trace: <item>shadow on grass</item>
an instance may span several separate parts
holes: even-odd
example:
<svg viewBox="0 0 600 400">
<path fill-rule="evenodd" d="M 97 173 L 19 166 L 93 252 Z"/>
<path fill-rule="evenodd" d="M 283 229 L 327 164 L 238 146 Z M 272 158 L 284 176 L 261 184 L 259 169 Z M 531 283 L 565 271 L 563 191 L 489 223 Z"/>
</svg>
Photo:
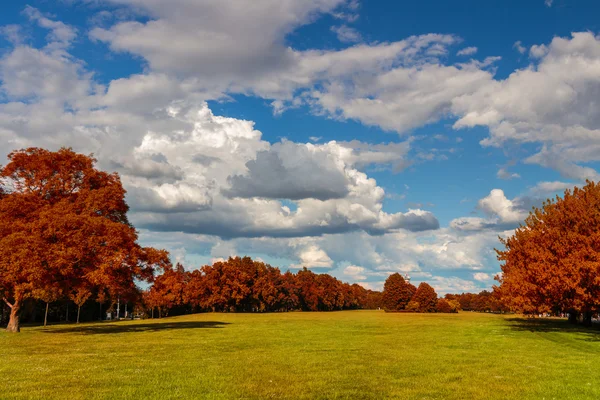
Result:
<svg viewBox="0 0 600 400">
<path fill-rule="evenodd" d="M 600 326 L 596 323 L 591 327 L 578 324 L 572 324 L 563 319 L 541 318 L 508 318 L 507 320 L 510 324 L 510 329 L 518 331 L 527 331 L 537 333 L 560 332 L 565 332 L 578 333 L 583 335 L 582 340 L 592 342 L 600 342 Z"/>
<path fill-rule="evenodd" d="M 165 330 L 192 329 L 201 329 L 220 328 L 230 324 L 225 322 L 209 321 L 184 321 L 180 322 L 174 321 L 168 322 L 142 323 L 107 322 L 90 325 L 61 327 L 58 329 L 51 329 L 43 330 L 44 333 L 70 333 L 93 334 L 128 333 L 137 332 L 153 332 Z"/>
</svg>

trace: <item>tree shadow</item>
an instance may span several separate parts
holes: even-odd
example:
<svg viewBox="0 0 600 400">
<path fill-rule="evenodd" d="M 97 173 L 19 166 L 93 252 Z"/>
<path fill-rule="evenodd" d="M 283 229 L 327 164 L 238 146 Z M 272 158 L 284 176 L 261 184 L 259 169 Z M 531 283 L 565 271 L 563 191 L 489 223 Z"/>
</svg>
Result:
<svg viewBox="0 0 600 400">
<path fill-rule="evenodd" d="M 75 326 L 61 327 L 57 329 L 46 329 L 41 331 L 45 333 L 69 333 L 92 334 L 107 334 L 122 333 L 145 332 L 154 332 L 166 330 L 191 329 L 208 329 L 221 328 L 230 324 L 226 322 L 210 321 L 172 321 L 164 322 L 159 321 L 151 323 L 142 323 L 110 322 L 102 322 L 90 325 Z"/>
<path fill-rule="evenodd" d="M 582 334 L 583 338 L 580 340 L 591 342 L 600 342 L 600 324 L 595 323 L 591 326 L 586 326 L 579 324 L 571 324 L 566 319 L 548 318 L 506 318 L 507 321 L 511 329 L 517 331 L 526 331 L 536 333 L 567 332 Z"/>
</svg>

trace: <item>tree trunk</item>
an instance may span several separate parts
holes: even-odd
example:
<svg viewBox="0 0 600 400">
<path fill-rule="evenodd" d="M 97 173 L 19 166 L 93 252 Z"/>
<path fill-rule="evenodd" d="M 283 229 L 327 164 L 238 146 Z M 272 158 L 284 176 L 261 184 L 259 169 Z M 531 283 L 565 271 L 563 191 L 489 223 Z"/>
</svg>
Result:
<svg viewBox="0 0 600 400">
<path fill-rule="evenodd" d="M 69 322 L 69 305 L 67 302 L 66 309 L 66 317 L 65 322 Z"/>
<path fill-rule="evenodd" d="M 583 315 L 583 321 L 582 321 L 585 326 L 591 326 L 592 324 L 592 319 L 593 313 L 591 312 L 584 312 Z"/>
<path fill-rule="evenodd" d="M 578 313 L 574 311 L 569 311 L 569 315 L 568 319 L 569 323 L 574 324 L 576 324 L 578 319 Z"/>
<path fill-rule="evenodd" d="M 6 329 L 9 332 L 13 332 L 15 333 L 20 332 L 20 326 L 21 308 L 22 304 L 21 303 L 21 299 L 15 299 L 15 301 L 12 305 L 5 301 L 10 308 L 10 314 L 9 321 L 8 325 Z"/>
<path fill-rule="evenodd" d="M 154 319 L 154 307 L 152 307 L 151 314 L 151 318 Z"/>
<path fill-rule="evenodd" d="M 79 323 L 80 317 L 80 313 L 81 305 L 78 305 L 77 319 L 77 323 Z"/>
<path fill-rule="evenodd" d="M 48 326 L 47 325 L 47 319 L 49 307 L 49 302 L 46 302 L 46 307 L 44 321 L 44 327 Z"/>
</svg>

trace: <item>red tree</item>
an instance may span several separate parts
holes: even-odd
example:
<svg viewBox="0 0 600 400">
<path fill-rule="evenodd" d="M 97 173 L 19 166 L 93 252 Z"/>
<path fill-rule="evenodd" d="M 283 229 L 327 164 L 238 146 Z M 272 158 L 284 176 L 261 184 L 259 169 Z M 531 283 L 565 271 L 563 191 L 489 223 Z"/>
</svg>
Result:
<svg viewBox="0 0 600 400">
<path fill-rule="evenodd" d="M 433 312 L 436 310 L 437 302 L 437 294 L 434 289 L 430 285 L 425 282 L 421 282 L 411 300 L 412 302 L 416 302 L 418 304 L 417 311 L 422 312 Z"/>
<path fill-rule="evenodd" d="M 408 303 L 411 299 L 415 291 L 415 287 L 408 282 L 398 273 L 394 273 L 387 278 L 384 284 L 383 297 L 382 301 L 385 309 L 389 311 L 396 311 L 405 309 Z"/>
<path fill-rule="evenodd" d="M 68 293 L 74 288 L 88 286 L 113 295 L 131 292 L 135 287 L 135 279 L 152 280 L 154 268 L 168 266 L 168 256 L 166 252 L 140 246 L 137 242 L 137 234 L 126 218 L 128 208 L 124 199 L 125 193 L 118 175 L 105 173 L 94 168 L 95 159 L 64 148 L 56 152 L 35 148 L 9 153 L 9 162 L 0 172 L 0 291 L 11 312 L 8 331 L 20 331 L 20 318 L 24 301 L 42 291 Z"/>
<path fill-rule="evenodd" d="M 546 201 L 542 208 L 535 208 L 525 221 L 525 225 L 517 229 L 514 235 L 502 241 L 506 249 L 497 251 L 499 260 L 503 262 L 502 273 L 498 278 L 500 285 L 496 292 L 504 302 L 515 310 L 526 313 L 549 313 L 568 312 L 571 318 L 571 322 L 575 322 L 578 315 L 582 315 L 584 322 L 591 325 L 592 315 L 600 310 L 600 185 L 589 181 L 584 187 L 565 191 L 563 198 L 557 197 L 555 201 Z"/>
</svg>

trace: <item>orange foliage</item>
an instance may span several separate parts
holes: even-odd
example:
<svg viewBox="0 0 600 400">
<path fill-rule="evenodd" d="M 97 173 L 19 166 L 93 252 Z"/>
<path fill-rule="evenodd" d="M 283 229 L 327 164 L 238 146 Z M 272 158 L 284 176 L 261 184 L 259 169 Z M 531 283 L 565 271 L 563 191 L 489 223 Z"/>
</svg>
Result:
<svg viewBox="0 0 600 400">
<path fill-rule="evenodd" d="M 94 158 L 64 148 L 56 152 L 35 148 L 10 152 L 9 162 L 0 172 L 0 292 L 11 309 L 11 315 L 8 330 L 19 331 L 19 320 L 23 301 L 28 298 L 53 299 L 59 294 L 83 301 L 88 291 L 111 296 L 130 293 L 135 290 L 134 279 L 151 280 L 156 266 L 166 268 L 169 262 L 167 252 L 137 245 L 137 233 L 128 221 L 126 215 L 128 207 L 124 200 L 125 191 L 117 174 L 110 174 L 94 169 Z"/>
<path fill-rule="evenodd" d="M 388 311 L 395 311 L 404 310 L 408 304 L 416 290 L 415 286 L 408 282 L 398 273 L 394 273 L 387 278 L 384 284 L 383 296 L 382 300 L 384 308 Z"/>
<path fill-rule="evenodd" d="M 379 307 L 380 293 L 368 290 L 357 284 L 351 285 L 342 282 L 327 274 L 316 274 L 305 268 L 294 274 L 288 271 L 282 274 L 279 269 L 264 263 L 255 261 L 248 257 L 235 257 L 188 273 L 179 267 L 176 271 L 167 271 L 161 276 L 156 277 L 154 285 L 145 295 L 145 303 L 150 309 L 158 308 L 162 316 L 171 310 L 178 312 L 197 311 L 201 310 L 227 312 L 271 312 L 296 310 L 321 311 Z"/>
<path fill-rule="evenodd" d="M 592 315 L 600 310 L 600 185 L 588 181 L 584 188 L 565 191 L 563 198 L 558 197 L 553 201 L 549 200 L 544 203 L 543 207 L 534 209 L 525 222 L 525 226 L 518 228 L 513 236 L 502 240 L 505 250 L 497 250 L 499 260 L 503 262 L 501 275 L 496 278 L 501 284 L 496 290 L 504 303 L 517 311 L 527 313 L 551 313 L 568 312 L 573 322 L 577 315 L 582 314 L 585 322 L 590 323 Z"/>
<path fill-rule="evenodd" d="M 420 312 L 433 312 L 436 310 L 437 302 L 437 295 L 434 289 L 430 285 L 423 281 L 418 287 L 411 300 L 412 302 L 416 302 L 418 305 L 417 310 Z"/>
</svg>

